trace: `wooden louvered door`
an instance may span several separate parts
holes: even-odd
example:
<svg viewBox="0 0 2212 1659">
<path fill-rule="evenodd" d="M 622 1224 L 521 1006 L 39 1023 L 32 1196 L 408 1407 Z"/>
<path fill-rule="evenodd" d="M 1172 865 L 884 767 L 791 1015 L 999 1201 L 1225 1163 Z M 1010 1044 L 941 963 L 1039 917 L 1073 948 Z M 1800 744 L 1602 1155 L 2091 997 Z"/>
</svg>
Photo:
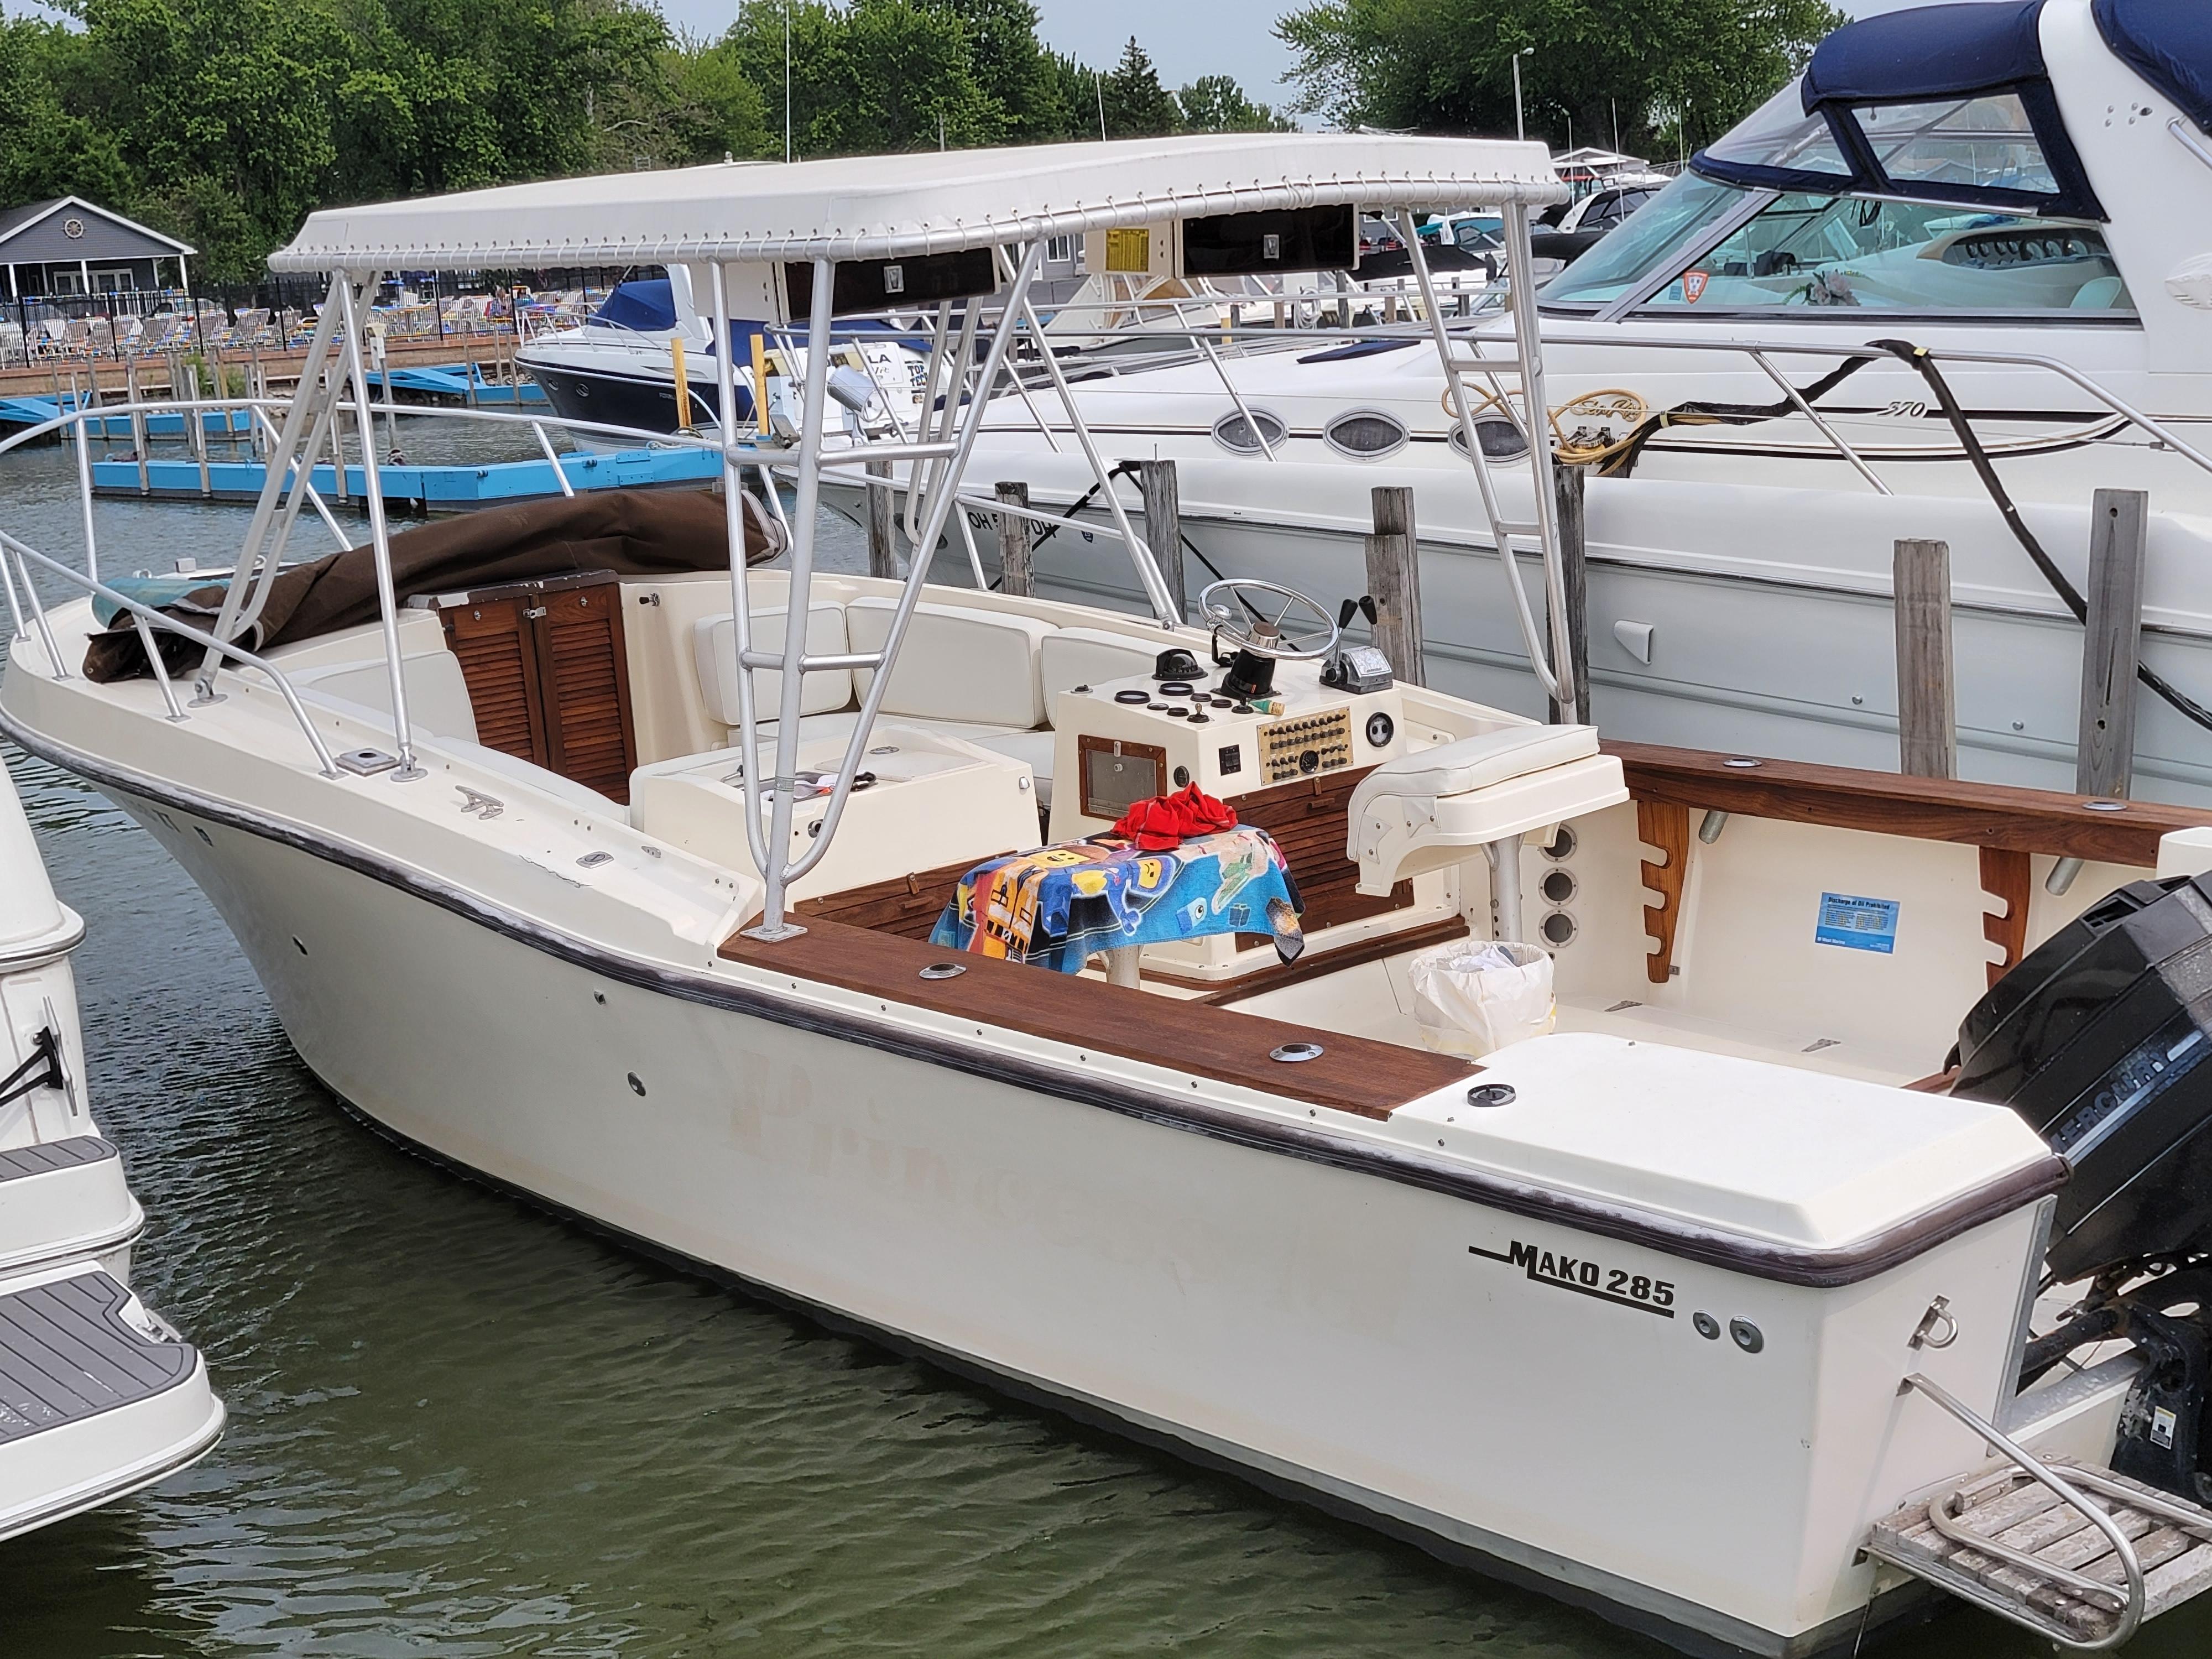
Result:
<svg viewBox="0 0 2212 1659">
<path fill-rule="evenodd" d="M 479 743 L 488 747 L 550 767 L 539 659 L 533 620 L 526 613 L 536 605 L 534 596 L 505 588 L 496 595 L 467 596 L 439 607 L 447 641 L 459 659 L 470 696 Z"/>
<path fill-rule="evenodd" d="M 481 744 L 543 766 L 625 805 L 635 750 L 618 580 L 605 573 L 513 585 L 442 599 L 438 606 L 447 640 L 463 668 Z"/>
<path fill-rule="evenodd" d="M 610 578 L 588 586 L 565 586 L 544 593 L 535 622 L 540 678 L 544 688 L 550 769 L 625 805 L 635 752 L 618 582 Z"/>
</svg>

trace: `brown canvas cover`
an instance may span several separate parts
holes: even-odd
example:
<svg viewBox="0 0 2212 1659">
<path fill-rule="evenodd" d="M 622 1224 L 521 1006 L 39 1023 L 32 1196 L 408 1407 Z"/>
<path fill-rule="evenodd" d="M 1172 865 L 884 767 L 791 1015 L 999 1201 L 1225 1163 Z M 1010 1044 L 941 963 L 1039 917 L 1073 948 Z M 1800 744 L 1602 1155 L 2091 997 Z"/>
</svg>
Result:
<svg viewBox="0 0 2212 1659">
<path fill-rule="evenodd" d="M 705 489 L 599 491 L 490 508 L 402 532 L 389 539 L 397 599 L 591 572 L 641 577 L 727 568 L 726 523 L 720 495 Z M 234 642 L 255 653 L 377 620 L 379 609 L 373 550 L 366 544 L 283 570 L 274 580 L 262 615 Z M 130 612 L 118 611 L 90 642 L 82 671 L 94 682 L 112 682 L 151 673 Z M 751 495 L 742 496 L 748 563 L 759 563 L 785 550 L 783 529 Z M 160 611 L 204 632 L 210 629 L 222 607 L 226 584 L 203 586 L 159 605 Z M 179 677 L 196 671 L 205 647 L 175 634 L 155 629 L 165 665 Z"/>
</svg>

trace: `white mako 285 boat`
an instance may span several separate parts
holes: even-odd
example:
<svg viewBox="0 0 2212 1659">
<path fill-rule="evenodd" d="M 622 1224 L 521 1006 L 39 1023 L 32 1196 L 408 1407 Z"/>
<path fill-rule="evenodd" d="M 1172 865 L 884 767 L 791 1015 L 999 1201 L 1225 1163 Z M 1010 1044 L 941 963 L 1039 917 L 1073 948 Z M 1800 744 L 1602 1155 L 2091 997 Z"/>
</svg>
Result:
<svg viewBox="0 0 2212 1659">
<path fill-rule="evenodd" d="M 1931 1604 L 1933 1585 L 2077 1646 L 2110 1646 L 2209 1582 L 2203 1261 L 2212 831 L 2206 814 L 1627 744 L 1485 707 L 1343 646 L 1331 607 L 1282 586 L 1215 585 L 1184 622 L 1168 577 L 1125 517 L 1116 532 L 1150 616 L 1036 598 L 1017 558 L 1001 591 L 816 568 L 820 489 L 848 470 L 906 502 L 911 547 L 934 549 L 963 498 L 985 397 L 907 438 L 844 443 L 829 410 L 827 353 L 804 394 L 793 543 L 779 568 L 751 568 L 744 516 L 707 496 L 599 496 L 389 533 L 370 464 L 368 544 L 280 569 L 295 455 L 326 445 L 333 419 L 368 431 L 359 330 L 379 269 L 652 258 L 688 262 L 720 329 L 738 311 L 802 319 L 814 345 L 894 295 L 939 307 L 938 355 L 975 363 L 987 395 L 1008 373 L 1047 238 L 1161 239 L 1182 266 L 1328 265 L 1362 211 L 1500 204 L 1510 249 L 1559 188 L 1540 147 L 1380 137 L 1249 136 L 811 162 L 571 180 L 316 214 L 276 259 L 334 274 L 235 573 L 188 593 L 126 592 L 72 562 L 0 539 L 18 608 L 0 730 L 95 781 L 194 875 L 234 928 L 306 1064 L 354 1111 L 424 1152 L 663 1255 L 1434 1550 L 1596 1609 L 1692 1652 L 1804 1655 L 1848 1647 Z M 1425 1036 L 1413 966 L 1424 951 L 1541 938 L 1558 1027 L 1470 1060 Z M 1522 455 L 1540 513 L 1518 532 L 1559 580 L 1547 501 L 1549 454 Z M 999 290 L 989 325 L 949 337 L 951 305 Z M 2058 859 L 2083 861 L 2069 897 L 2039 884 Z M 726 447 L 725 502 L 760 453 Z M 1516 316 L 1516 352 L 1536 373 L 1533 310 Z"/>
<path fill-rule="evenodd" d="M 84 936 L 83 921 L 56 898 L 11 776 L 0 766 L 0 1540 L 8 1538 L 112 1501 L 180 1472 L 215 1446 L 225 1419 L 200 1354 L 128 1289 L 131 1249 L 144 1224 L 144 1212 L 128 1188 L 115 1146 L 102 1136 L 90 1113 L 70 954 Z"/>
</svg>

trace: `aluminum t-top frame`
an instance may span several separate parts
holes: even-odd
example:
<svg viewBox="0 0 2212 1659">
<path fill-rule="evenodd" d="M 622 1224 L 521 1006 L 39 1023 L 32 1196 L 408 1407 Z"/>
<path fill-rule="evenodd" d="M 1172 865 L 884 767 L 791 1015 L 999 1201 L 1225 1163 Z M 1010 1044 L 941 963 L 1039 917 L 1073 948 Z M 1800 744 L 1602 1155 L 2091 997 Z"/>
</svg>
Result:
<svg viewBox="0 0 2212 1659">
<path fill-rule="evenodd" d="M 1147 598 L 1164 626 L 1181 625 L 1155 559 L 1113 489 L 1109 468 L 1079 414 L 1030 298 L 1047 238 L 1254 212 L 1333 207 L 1407 215 L 1492 204 L 1503 210 L 1515 270 L 1527 270 L 1527 210 L 1565 198 L 1542 145 L 1365 135 L 1268 134 L 859 158 L 789 165 L 734 165 L 561 181 L 314 214 L 271 268 L 332 272 L 332 288 L 216 633 L 231 639 L 257 612 L 296 514 L 301 491 L 284 492 L 295 455 L 313 453 L 344 404 L 358 419 L 399 759 L 396 777 L 417 776 L 408 726 L 387 536 L 358 325 L 376 271 L 681 262 L 711 299 L 716 340 L 726 343 L 739 304 L 781 322 L 789 266 L 811 267 L 800 434 L 780 461 L 796 469 L 787 626 L 780 651 L 757 648 L 740 514 L 727 514 L 747 836 L 766 888 L 757 939 L 792 938 L 787 892 L 830 848 L 938 544 L 951 522 L 968 538 L 959 487 L 990 398 L 999 391 L 1017 335 L 1029 331 Z M 900 259 L 989 248 L 1004 289 L 992 300 L 937 307 L 928 386 L 943 397 L 916 431 L 880 441 L 828 431 L 836 268 L 842 262 Z M 821 480 L 832 467 L 868 489 L 902 489 L 909 565 L 880 651 L 809 653 L 802 617 L 814 570 Z M 1519 378 L 1535 500 L 1534 520 L 1515 524 L 1503 516 L 1463 394 L 1461 422 L 1540 674 L 1555 694 L 1567 677 L 1552 675 L 1535 632 L 1511 552 L 1515 539 L 1535 543 L 1552 595 L 1560 592 L 1534 305 L 1516 292 L 1516 358 L 1472 370 Z M 869 670 L 869 684 L 816 835 L 792 854 L 803 679 L 810 669 Z M 715 352 L 725 490 L 733 498 L 763 451 L 740 442 L 732 352 Z M 1418 237 L 1407 235 L 1435 339 L 1449 367 L 1455 362 Z M 772 765 L 762 777 L 765 728 L 755 675 L 781 673 Z M 200 694 L 212 696 L 212 652 Z"/>
</svg>

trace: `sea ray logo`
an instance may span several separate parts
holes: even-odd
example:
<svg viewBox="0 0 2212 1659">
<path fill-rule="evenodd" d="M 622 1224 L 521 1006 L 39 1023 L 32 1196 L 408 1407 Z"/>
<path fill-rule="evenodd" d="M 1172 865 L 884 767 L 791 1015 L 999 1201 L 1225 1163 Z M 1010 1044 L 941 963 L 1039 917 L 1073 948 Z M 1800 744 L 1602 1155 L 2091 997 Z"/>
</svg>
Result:
<svg viewBox="0 0 2212 1659">
<path fill-rule="evenodd" d="M 1671 1282 L 1605 1267 L 1591 1259 L 1563 1255 L 1514 1239 L 1504 1254 L 1469 1244 L 1468 1254 L 1520 1269 L 1529 1282 L 1572 1292 L 1673 1320 L 1675 1285 Z"/>
</svg>

